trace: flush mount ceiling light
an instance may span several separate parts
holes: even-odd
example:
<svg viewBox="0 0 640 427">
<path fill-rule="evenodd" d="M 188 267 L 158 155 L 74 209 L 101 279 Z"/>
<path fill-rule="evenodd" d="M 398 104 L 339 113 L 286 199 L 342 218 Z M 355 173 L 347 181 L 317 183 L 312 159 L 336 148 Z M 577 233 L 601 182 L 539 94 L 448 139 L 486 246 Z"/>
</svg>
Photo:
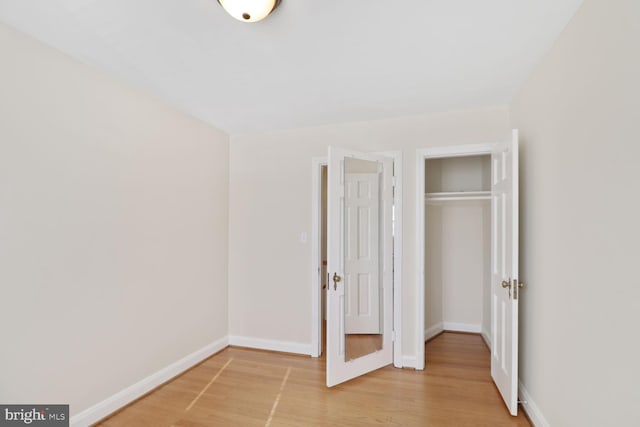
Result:
<svg viewBox="0 0 640 427">
<path fill-rule="evenodd" d="M 272 11 L 276 9 L 281 2 L 281 0 L 217 0 L 220 5 L 233 17 L 244 22 L 256 22 L 261 20 L 268 16 Z"/>
</svg>

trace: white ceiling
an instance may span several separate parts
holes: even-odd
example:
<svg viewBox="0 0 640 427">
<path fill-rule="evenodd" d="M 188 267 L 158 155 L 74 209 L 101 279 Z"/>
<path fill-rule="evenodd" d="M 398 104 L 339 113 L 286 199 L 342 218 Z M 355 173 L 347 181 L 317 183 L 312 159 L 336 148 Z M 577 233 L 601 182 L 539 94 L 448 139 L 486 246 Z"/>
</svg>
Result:
<svg viewBox="0 0 640 427">
<path fill-rule="evenodd" d="M 229 133 L 288 128 L 507 104 L 578 8 L 583 0 L 284 0 L 272 16 L 256 24 L 242 23 L 228 16 L 215 0 L 0 0 L 0 20 L 73 56 L 118 76 Z"/>
</svg>

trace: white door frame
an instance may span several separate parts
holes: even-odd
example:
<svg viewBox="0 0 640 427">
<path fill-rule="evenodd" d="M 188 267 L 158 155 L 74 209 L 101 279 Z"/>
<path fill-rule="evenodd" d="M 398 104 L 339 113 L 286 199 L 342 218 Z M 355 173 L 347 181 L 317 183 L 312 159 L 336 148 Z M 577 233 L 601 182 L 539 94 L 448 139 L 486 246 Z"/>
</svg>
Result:
<svg viewBox="0 0 640 427">
<path fill-rule="evenodd" d="M 415 369 L 422 371 L 425 367 L 425 268 L 425 246 L 426 238 L 425 221 L 426 217 L 425 202 L 425 159 L 449 157 L 456 157 L 491 154 L 497 147 L 497 142 L 487 144 L 480 144 L 440 147 L 425 148 L 416 150 L 416 268 L 416 319 L 417 323 L 416 332 L 416 353 Z"/>
<path fill-rule="evenodd" d="M 321 200 L 322 194 L 322 166 L 328 166 L 328 158 L 312 158 L 312 235 L 311 239 L 312 249 L 312 263 L 311 267 L 312 281 L 312 295 L 311 318 L 312 331 L 311 344 L 311 357 L 320 357 L 323 351 L 322 344 L 322 324 L 323 320 L 322 305 L 322 285 L 320 275 L 322 271 L 321 232 L 322 206 Z"/>
<path fill-rule="evenodd" d="M 329 160 L 325 157 L 312 159 L 312 262 L 311 266 L 312 282 L 312 303 L 311 312 L 312 322 L 311 357 L 319 357 L 322 353 L 322 313 L 321 309 L 322 293 L 322 287 L 320 278 L 321 266 L 321 206 L 322 166 L 327 166 Z M 402 275 L 402 154 L 400 150 L 371 153 L 392 158 L 394 163 L 394 239 L 393 310 L 393 332 L 394 338 L 393 351 L 394 366 L 400 368 L 402 367 Z"/>
</svg>

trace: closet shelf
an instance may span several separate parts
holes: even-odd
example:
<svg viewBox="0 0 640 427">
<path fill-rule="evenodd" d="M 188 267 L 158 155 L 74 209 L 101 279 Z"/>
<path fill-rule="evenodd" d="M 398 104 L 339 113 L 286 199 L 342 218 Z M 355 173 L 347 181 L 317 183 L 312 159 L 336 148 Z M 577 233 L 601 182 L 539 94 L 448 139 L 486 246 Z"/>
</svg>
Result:
<svg viewBox="0 0 640 427">
<path fill-rule="evenodd" d="M 434 192 L 425 194 L 425 203 L 437 202 L 454 201 L 477 200 L 490 200 L 491 196 L 491 191 L 462 191 L 458 192 Z"/>
</svg>

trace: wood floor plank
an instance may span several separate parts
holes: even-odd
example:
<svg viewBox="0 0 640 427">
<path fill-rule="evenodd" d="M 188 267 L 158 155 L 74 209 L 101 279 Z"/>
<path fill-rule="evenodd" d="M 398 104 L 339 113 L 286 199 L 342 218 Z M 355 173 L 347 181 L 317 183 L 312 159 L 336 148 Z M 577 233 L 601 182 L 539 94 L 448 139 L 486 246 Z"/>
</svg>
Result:
<svg viewBox="0 0 640 427">
<path fill-rule="evenodd" d="M 325 386 L 325 360 L 308 357 L 238 348 L 228 348 L 98 424 L 107 427 L 134 426 L 198 427 L 221 426 L 254 426 L 267 427 L 316 426 L 477 426 L 506 427 L 531 425 L 522 413 L 517 417 L 511 417 L 490 377 L 490 355 L 480 336 L 467 334 L 444 333 L 426 344 L 426 371 L 387 367 L 330 389 Z M 202 392 L 190 409 L 185 409 Z"/>
</svg>

